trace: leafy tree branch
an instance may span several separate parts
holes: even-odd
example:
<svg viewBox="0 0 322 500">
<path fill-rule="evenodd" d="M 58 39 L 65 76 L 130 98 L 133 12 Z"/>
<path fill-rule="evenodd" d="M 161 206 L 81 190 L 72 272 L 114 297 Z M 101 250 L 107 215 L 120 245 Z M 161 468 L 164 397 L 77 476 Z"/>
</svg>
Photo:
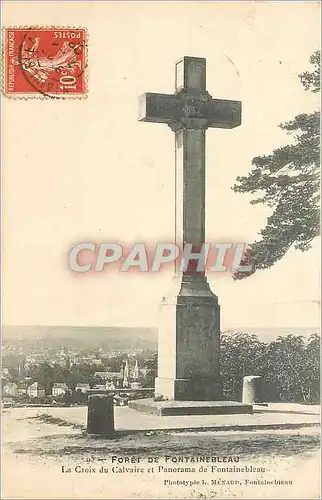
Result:
<svg viewBox="0 0 322 500">
<path fill-rule="evenodd" d="M 252 264 L 252 269 L 249 273 L 239 272 L 234 273 L 234 279 L 242 279 L 254 273 L 259 269 L 266 269 L 271 267 L 283 257 L 292 246 L 302 251 L 307 251 L 311 246 L 313 239 L 320 234 L 320 213 L 319 209 L 320 193 L 320 112 L 316 111 L 310 114 L 303 113 L 298 115 L 291 121 L 280 124 L 280 128 L 293 137 L 293 143 L 276 149 L 271 154 L 255 157 L 252 162 L 253 168 L 247 176 L 237 177 L 233 190 L 240 193 L 249 193 L 255 196 L 250 204 L 264 204 L 272 209 L 272 213 L 267 219 L 266 225 L 259 233 L 260 239 L 251 244 L 242 264 Z M 305 90 L 315 93 L 320 91 L 320 52 L 316 52 L 311 56 L 310 61 L 314 68 L 312 72 L 306 71 L 299 76 Z"/>
</svg>

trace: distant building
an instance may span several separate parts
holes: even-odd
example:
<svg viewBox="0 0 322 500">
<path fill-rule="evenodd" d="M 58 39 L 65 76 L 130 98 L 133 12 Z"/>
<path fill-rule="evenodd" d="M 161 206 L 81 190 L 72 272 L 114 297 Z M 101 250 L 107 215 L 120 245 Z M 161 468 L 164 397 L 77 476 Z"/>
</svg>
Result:
<svg viewBox="0 0 322 500">
<path fill-rule="evenodd" d="M 98 366 L 102 366 L 102 361 L 103 360 L 99 359 L 94 358 L 93 360 L 92 358 L 92 364 Z"/>
<path fill-rule="evenodd" d="M 93 389 L 98 390 L 104 390 L 106 389 L 106 385 L 94 385 Z"/>
<path fill-rule="evenodd" d="M 99 378 L 107 383 L 107 382 L 112 383 L 113 383 L 115 389 L 116 388 L 121 387 L 123 379 L 123 371 L 119 372 L 95 372 L 94 378 Z"/>
<path fill-rule="evenodd" d="M 125 388 L 129 387 L 129 366 L 128 361 L 127 359 L 124 367 L 123 380 L 122 384 L 124 388 Z"/>
<path fill-rule="evenodd" d="M 85 394 L 90 388 L 90 385 L 85 383 L 78 383 L 75 388 L 76 393 L 77 392 L 81 392 Z"/>
<path fill-rule="evenodd" d="M 18 385 L 15 383 L 8 383 L 4 385 L 3 391 L 4 395 L 9 396 L 16 397 L 17 395 L 17 391 Z"/>
<path fill-rule="evenodd" d="M 3 397 L 2 400 L 2 404 L 4 408 L 9 407 L 14 405 L 14 399 L 11 397 Z"/>
<path fill-rule="evenodd" d="M 81 358 L 81 362 L 85 364 L 90 365 L 102 366 L 102 360 L 94 357 L 92 356 L 86 356 L 88 357 L 83 357 Z"/>
<path fill-rule="evenodd" d="M 90 366 L 92 358 L 88 356 L 84 356 L 80 358 L 82 359 L 80 360 L 82 364 L 89 364 Z"/>
<path fill-rule="evenodd" d="M 19 375 L 19 378 L 23 378 L 25 374 L 25 362 L 24 360 L 19 363 L 18 371 Z"/>
<path fill-rule="evenodd" d="M 35 382 L 29 386 L 27 390 L 27 393 L 29 397 L 34 398 L 40 398 L 45 397 L 45 389 L 38 383 L 40 382 Z"/>
<path fill-rule="evenodd" d="M 148 368 L 142 367 L 144 368 L 140 368 L 139 371 L 139 376 L 143 378 L 145 378 L 148 372 Z"/>
<path fill-rule="evenodd" d="M 52 395 L 56 397 L 64 395 L 67 392 L 69 392 L 69 389 L 66 383 L 54 383 L 52 390 Z"/>
<path fill-rule="evenodd" d="M 19 396 L 26 395 L 27 393 L 28 384 L 24 381 L 21 381 L 17 389 L 17 396 Z"/>
<path fill-rule="evenodd" d="M 133 370 L 133 378 L 136 382 L 138 380 L 139 376 L 139 372 L 137 359 L 136 358 L 135 366 Z"/>
</svg>

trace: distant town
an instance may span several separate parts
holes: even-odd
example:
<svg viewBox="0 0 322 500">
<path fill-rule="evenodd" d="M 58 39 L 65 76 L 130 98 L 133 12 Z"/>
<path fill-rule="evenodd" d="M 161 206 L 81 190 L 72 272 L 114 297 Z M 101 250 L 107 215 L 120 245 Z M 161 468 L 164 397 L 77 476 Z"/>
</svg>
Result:
<svg viewBox="0 0 322 500">
<path fill-rule="evenodd" d="M 152 349 L 124 349 L 120 350 L 110 349 L 90 349 L 60 346 L 49 346 L 38 340 L 25 345 L 12 341 L 4 341 L 2 348 L 2 366 L 1 370 L 2 404 L 7 407 L 12 406 L 56 405 L 65 406 L 86 404 L 89 392 L 96 391 L 109 391 L 113 394 L 115 404 L 123 405 L 127 403 L 129 396 L 133 399 L 133 393 L 142 388 L 153 388 L 156 372 L 156 351 Z"/>
</svg>

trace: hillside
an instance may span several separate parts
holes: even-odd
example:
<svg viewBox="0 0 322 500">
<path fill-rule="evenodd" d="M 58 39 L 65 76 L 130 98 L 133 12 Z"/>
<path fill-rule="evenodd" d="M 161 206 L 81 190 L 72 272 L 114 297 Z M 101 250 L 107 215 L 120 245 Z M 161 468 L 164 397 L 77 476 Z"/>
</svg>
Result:
<svg viewBox="0 0 322 500">
<path fill-rule="evenodd" d="M 97 349 L 95 348 L 114 349 L 155 349 L 157 346 L 157 330 L 152 328 L 112 327 L 72 326 L 3 326 L 2 331 L 2 338 L 5 343 L 23 343 L 24 345 L 38 342 L 49 347 L 59 346 Z"/>
<path fill-rule="evenodd" d="M 3 326 L 2 331 L 2 338 L 4 343 L 15 344 L 22 343 L 25 345 L 39 343 L 45 346 L 52 347 L 60 346 L 95 349 L 97 348 L 122 350 L 123 349 L 157 349 L 157 328 L 121 327 L 68 326 Z M 318 328 L 310 327 L 250 328 L 241 327 L 225 330 L 233 332 L 242 332 L 250 334 L 256 334 L 260 340 L 268 342 L 274 340 L 280 335 L 285 335 L 292 334 L 301 335 L 306 339 L 313 333 L 320 333 Z"/>
</svg>

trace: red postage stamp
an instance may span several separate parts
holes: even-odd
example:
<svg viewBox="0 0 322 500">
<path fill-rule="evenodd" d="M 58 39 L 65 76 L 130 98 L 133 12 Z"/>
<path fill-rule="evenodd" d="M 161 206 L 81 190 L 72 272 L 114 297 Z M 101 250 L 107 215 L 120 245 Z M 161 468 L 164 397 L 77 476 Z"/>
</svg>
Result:
<svg viewBox="0 0 322 500">
<path fill-rule="evenodd" d="M 5 95 L 15 97 L 49 97 L 53 98 L 80 97 L 84 96 L 87 91 L 86 71 L 87 67 L 87 34 L 85 28 L 9 27 L 4 29 L 4 73 L 3 90 Z"/>
</svg>

